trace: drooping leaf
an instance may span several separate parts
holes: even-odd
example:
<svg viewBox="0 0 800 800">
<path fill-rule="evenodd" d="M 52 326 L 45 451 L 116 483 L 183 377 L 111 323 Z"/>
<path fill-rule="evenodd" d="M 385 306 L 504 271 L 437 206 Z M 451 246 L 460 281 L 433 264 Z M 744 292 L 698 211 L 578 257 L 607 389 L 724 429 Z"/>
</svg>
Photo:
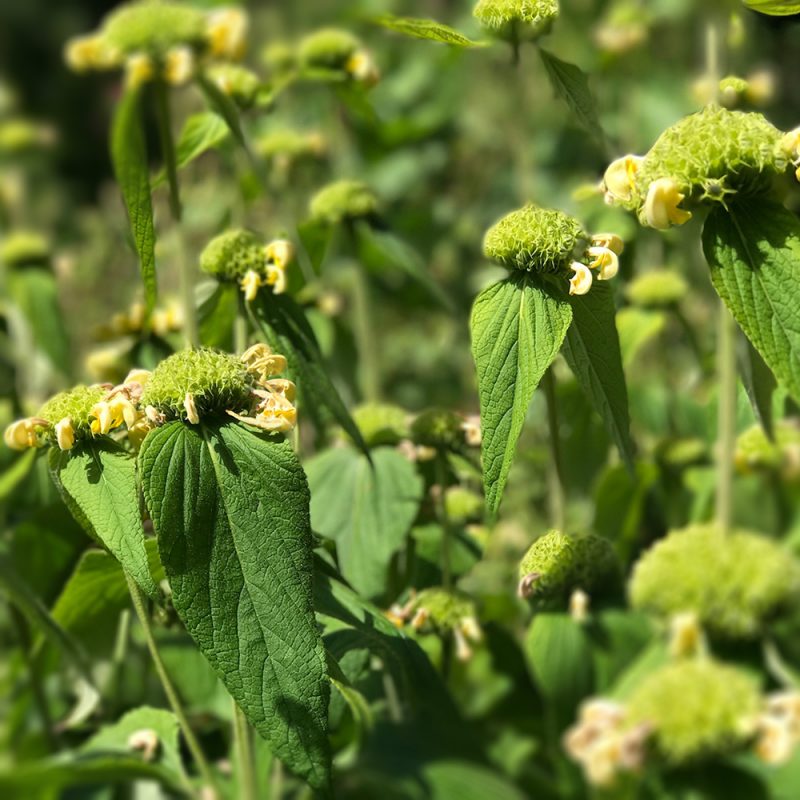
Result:
<svg viewBox="0 0 800 800">
<path fill-rule="evenodd" d="M 327 409 L 335 420 L 364 452 L 368 452 L 360 432 L 326 370 L 313 332 L 301 309 L 290 296 L 261 292 L 256 300 L 248 305 L 254 320 L 269 345 L 276 351 L 286 356 L 290 373 L 298 384 L 302 403 Z"/>
<path fill-rule="evenodd" d="M 453 28 L 430 19 L 403 17 L 387 14 L 374 19 L 375 23 L 386 28 L 411 37 L 439 42 L 460 47 L 480 47 L 487 46 L 487 42 L 473 41 Z"/>
<path fill-rule="evenodd" d="M 211 111 L 207 111 L 191 115 L 184 124 L 176 145 L 176 166 L 180 169 L 187 165 L 204 153 L 219 146 L 229 135 L 228 125 L 220 115 Z M 163 183 L 165 179 L 165 175 L 162 171 L 153 182 L 154 186 Z"/>
<path fill-rule="evenodd" d="M 563 351 L 565 358 L 594 409 L 601 415 L 609 434 L 618 448 L 625 463 L 632 469 L 634 454 L 633 443 L 630 436 L 628 403 L 626 383 L 615 320 L 615 311 L 612 291 L 606 283 L 596 283 L 587 295 L 571 298 L 573 319 L 566 336 Z"/>
<path fill-rule="evenodd" d="M 206 285 L 199 287 L 207 291 L 198 306 L 198 322 L 201 345 L 227 350 L 233 349 L 233 328 L 239 309 L 240 297 L 240 289 L 234 283 L 213 281 Z"/>
<path fill-rule="evenodd" d="M 471 315 L 472 350 L 477 372 L 483 437 L 482 452 L 486 500 L 490 514 L 497 511 L 513 458 L 516 445 L 533 393 L 545 372 L 557 355 L 572 319 L 572 308 L 566 299 L 557 295 L 554 291 L 524 275 L 519 277 L 514 276 L 488 287 L 476 298 Z"/>
<path fill-rule="evenodd" d="M 22 332 L 22 337 L 33 338 L 31 344 L 45 354 L 55 369 L 62 374 L 69 376 L 71 360 L 69 340 L 58 297 L 58 287 L 53 273 L 46 269 L 38 267 L 30 267 L 7 274 L 6 283 L 8 295 L 21 312 L 28 335 Z M 14 325 L 13 315 L 10 322 Z"/>
<path fill-rule="evenodd" d="M 588 83 L 588 76 L 576 65 L 563 61 L 547 51 L 540 48 L 539 53 L 551 84 L 556 95 L 565 101 L 579 123 L 594 137 L 600 141 L 604 141 L 604 135 Z"/>
<path fill-rule="evenodd" d="M 277 757 L 316 788 L 325 791 L 330 779 L 330 757 L 326 735 L 329 687 L 322 643 L 315 624 L 312 602 L 312 564 L 308 490 L 302 468 L 288 444 L 262 437 L 235 423 L 188 425 L 173 421 L 146 436 L 138 459 L 144 492 L 158 538 L 160 554 L 170 582 L 175 608 L 200 648 L 259 734 L 268 739 Z"/>
<path fill-rule="evenodd" d="M 213 110 L 225 123 L 238 144 L 249 154 L 249 148 L 241 124 L 239 112 L 234 101 L 217 86 L 215 82 L 203 74 L 199 74 L 196 79 L 209 105 Z"/>
<path fill-rule="evenodd" d="M 152 597 L 157 597 L 158 591 L 150 572 L 140 511 L 134 458 L 118 444 L 108 439 L 98 438 L 83 441 L 67 452 L 52 448 L 48 457 L 51 474 L 70 512 L 91 537 L 105 546 L 144 591 Z"/>
<path fill-rule="evenodd" d="M 372 463 L 362 454 L 348 447 L 330 449 L 310 460 L 306 465 L 311 495 L 311 513 L 313 530 L 335 541 L 342 574 L 358 592 L 369 598 L 377 598 L 386 591 L 387 572 L 391 558 L 403 545 L 419 509 L 423 491 L 422 480 L 411 463 L 393 448 L 381 447 L 372 451 Z"/>
<path fill-rule="evenodd" d="M 421 256 L 407 243 L 389 231 L 378 230 L 367 224 L 357 224 L 356 230 L 361 258 L 364 263 L 376 262 L 381 268 L 390 267 L 403 271 L 427 291 L 430 296 L 448 310 L 452 310 L 453 304 L 443 290 L 432 278 Z"/>
<path fill-rule="evenodd" d="M 114 117 L 111 135 L 111 156 L 116 178 L 121 190 L 129 218 L 134 245 L 138 256 L 147 305 L 151 309 L 156 302 L 157 288 L 155 261 L 155 235 L 147 152 L 143 126 L 141 89 L 135 88 L 126 91 L 119 103 Z"/>
<path fill-rule="evenodd" d="M 714 286 L 744 332 L 774 374 L 796 400 L 800 400 L 800 263 L 800 222 L 794 214 L 777 204 L 760 199 L 738 202 L 726 209 L 719 205 L 708 215 L 703 232 L 703 246 Z"/>
<path fill-rule="evenodd" d="M 740 336 L 739 361 L 741 378 L 756 419 L 771 439 L 774 435 L 772 404 L 772 398 L 777 384 L 774 376 L 750 341 Z"/>
<path fill-rule="evenodd" d="M 749 8 L 766 15 L 775 16 L 787 16 L 800 13 L 800 3 L 795 0 L 743 0 L 744 4 Z"/>
</svg>

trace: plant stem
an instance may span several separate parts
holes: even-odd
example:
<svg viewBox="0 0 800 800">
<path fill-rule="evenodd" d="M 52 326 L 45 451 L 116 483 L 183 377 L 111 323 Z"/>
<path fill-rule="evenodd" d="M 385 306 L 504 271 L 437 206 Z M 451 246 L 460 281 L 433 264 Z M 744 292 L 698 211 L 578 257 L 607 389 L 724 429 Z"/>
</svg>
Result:
<svg viewBox="0 0 800 800">
<path fill-rule="evenodd" d="M 736 330 L 734 320 L 724 304 L 720 300 L 719 309 L 717 353 L 718 397 L 717 464 L 716 520 L 719 527 L 725 532 L 730 529 L 732 514 L 734 460 L 736 437 L 736 416 L 737 382 L 735 348 L 735 340 Z"/>
<path fill-rule="evenodd" d="M 258 800 L 258 795 L 254 751 L 250 725 L 237 703 L 233 700 L 233 719 L 234 741 L 237 757 L 238 786 L 240 800 Z"/>
<path fill-rule="evenodd" d="M 281 761 L 274 757 L 273 762 L 272 773 L 270 781 L 270 796 L 271 800 L 280 800 L 283 793 L 282 787 L 283 779 L 283 766 Z"/>
<path fill-rule="evenodd" d="M 175 224 L 176 245 L 184 313 L 184 332 L 187 345 L 195 348 L 199 343 L 199 337 L 194 292 L 195 275 L 190 262 L 186 254 L 182 228 L 182 210 L 177 173 L 177 164 L 174 139 L 172 133 L 168 89 L 163 81 L 156 81 L 154 85 L 159 136 L 169 191 L 169 203 L 172 217 Z"/>
<path fill-rule="evenodd" d="M 241 354 L 247 349 L 249 338 L 249 326 L 247 316 L 242 306 L 244 301 L 240 296 L 239 301 L 239 306 L 236 318 L 234 324 L 233 337 L 234 335 L 234 350 L 237 354 Z"/>
<path fill-rule="evenodd" d="M 451 538 L 452 534 L 450 521 L 446 506 L 445 492 L 447 480 L 447 472 L 446 455 L 442 450 L 436 454 L 435 465 L 436 484 L 439 490 L 437 500 L 437 513 L 442 530 L 441 553 L 442 586 L 448 591 L 452 585 L 451 562 Z"/>
<path fill-rule="evenodd" d="M 167 672 L 156 643 L 146 607 L 146 598 L 136 582 L 126 572 L 126 577 L 134 608 L 141 625 L 152 661 L 170 706 L 177 719 L 189 750 L 207 787 L 211 789 L 216 797 L 221 797 L 215 776 L 190 725 L 181 701 Z"/>
<path fill-rule="evenodd" d="M 557 529 L 563 531 L 565 526 L 565 515 L 566 501 L 562 467 L 557 402 L 555 388 L 555 379 L 552 366 L 547 369 L 542 379 L 542 385 L 546 400 L 551 461 L 548 472 L 548 490 L 551 524 Z"/>
<path fill-rule="evenodd" d="M 353 272 L 354 324 L 360 362 L 359 378 L 364 399 L 368 402 L 377 402 L 380 398 L 380 376 L 376 335 L 376 329 L 373 320 L 370 292 L 367 278 L 360 266 L 356 265 Z"/>
</svg>

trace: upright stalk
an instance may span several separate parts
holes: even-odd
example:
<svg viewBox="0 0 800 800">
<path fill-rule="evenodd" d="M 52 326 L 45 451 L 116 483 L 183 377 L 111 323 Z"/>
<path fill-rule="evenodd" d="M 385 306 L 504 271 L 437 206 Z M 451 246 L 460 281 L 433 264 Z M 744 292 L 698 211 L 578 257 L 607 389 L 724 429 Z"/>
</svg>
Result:
<svg viewBox="0 0 800 800">
<path fill-rule="evenodd" d="M 450 519 L 447 512 L 445 491 L 447 470 L 446 457 L 444 451 L 439 451 L 436 456 L 435 465 L 436 484 L 439 490 L 437 500 L 437 513 L 442 531 L 441 556 L 442 586 L 448 590 L 452 587 L 451 556 L 451 541 L 452 535 Z"/>
<path fill-rule="evenodd" d="M 376 328 L 373 318 L 369 286 L 367 278 L 360 266 L 356 264 L 353 271 L 354 324 L 356 340 L 359 354 L 359 370 L 360 386 L 365 402 L 377 402 L 380 398 L 380 376 L 378 350 L 376 338 Z"/>
<path fill-rule="evenodd" d="M 195 274 L 186 255 L 182 227 L 182 210 L 177 173 L 177 164 L 174 139 L 172 133 L 168 90 L 163 81 L 156 81 L 154 86 L 159 135 L 169 191 L 169 202 L 171 214 L 174 222 L 177 246 L 177 259 L 179 268 L 184 319 L 184 330 L 187 346 L 194 347 L 199 346 L 199 337 L 194 292 Z"/>
<path fill-rule="evenodd" d="M 566 501 L 562 466 L 558 414 L 553 367 L 547 369 L 542 379 L 542 385 L 545 395 L 547 411 L 550 454 L 550 463 L 548 471 L 548 492 L 551 523 L 556 529 L 563 531 L 565 527 L 565 517 Z"/>
<path fill-rule="evenodd" d="M 146 607 L 146 598 L 136 582 L 126 572 L 126 578 L 136 614 L 142 627 L 148 649 L 154 666 L 170 706 L 175 715 L 188 747 L 204 783 L 213 793 L 213 797 L 221 797 L 214 774 L 191 727 L 179 697 L 167 672 L 156 643 Z"/>
<path fill-rule="evenodd" d="M 239 796 L 242 800 L 258 800 L 258 794 L 253 743 L 250 726 L 240 707 L 233 700 L 233 718 L 234 744 L 236 753 Z"/>
</svg>

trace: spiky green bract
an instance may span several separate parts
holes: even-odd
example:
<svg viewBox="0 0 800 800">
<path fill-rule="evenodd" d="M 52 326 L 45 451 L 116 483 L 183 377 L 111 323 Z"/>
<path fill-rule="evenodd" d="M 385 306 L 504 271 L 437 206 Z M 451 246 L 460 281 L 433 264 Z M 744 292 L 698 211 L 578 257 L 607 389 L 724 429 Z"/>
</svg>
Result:
<svg viewBox="0 0 800 800">
<path fill-rule="evenodd" d="M 666 618 L 681 612 L 694 611 L 704 628 L 723 637 L 744 638 L 757 635 L 765 621 L 798 593 L 800 586 L 800 569 L 797 562 L 783 546 L 758 534 L 745 531 L 724 532 L 713 524 L 692 526 L 672 532 L 649 549 L 634 566 L 628 593 L 633 607 Z"/>
<path fill-rule="evenodd" d="M 202 270 L 223 279 L 230 280 L 237 280 L 245 275 L 248 270 L 263 272 L 265 263 L 264 244 L 256 234 L 243 229 L 236 229 L 222 233 L 209 242 L 200 256 L 200 265 Z"/>
<path fill-rule="evenodd" d="M 59 393 L 48 400 L 39 410 L 36 416 L 46 420 L 53 426 L 65 418 L 69 418 L 76 433 L 85 432 L 90 429 L 90 414 L 94 405 L 102 400 L 107 393 L 107 388 L 102 386 L 92 386 L 78 385 L 70 390 Z"/>
<path fill-rule="evenodd" d="M 458 451 L 463 445 L 464 441 L 463 419 L 456 414 L 444 409 L 433 408 L 426 410 L 419 414 L 412 424 L 411 429 L 412 440 L 417 444 L 442 450 Z"/>
<path fill-rule="evenodd" d="M 254 380 L 237 357 L 206 348 L 179 351 L 161 362 L 152 373 L 146 385 L 141 401 L 142 406 L 152 406 L 169 419 L 186 419 L 185 398 L 191 394 L 199 417 L 224 417 L 227 410 L 240 411 L 250 405 L 250 392 L 254 387 Z"/>
<path fill-rule="evenodd" d="M 556 273 L 567 269 L 572 261 L 584 250 L 589 238 L 577 220 L 559 211 L 541 208 L 531 203 L 508 214 L 486 231 L 483 243 L 484 255 L 507 267 L 540 273 Z"/>
<path fill-rule="evenodd" d="M 353 419 L 360 431 L 364 440 L 369 447 L 384 445 L 395 445 L 408 436 L 408 430 L 407 413 L 400 407 L 387 404 L 375 404 L 362 405 L 355 409 L 352 414 Z"/>
<path fill-rule="evenodd" d="M 649 308 L 656 308 L 672 306 L 680 302 L 687 294 L 689 286 L 686 280 L 679 274 L 671 270 L 662 269 L 651 271 L 643 274 L 634 279 L 626 288 L 625 293 L 629 301 L 634 305 Z"/>
<path fill-rule="evenodd" d="M 736 466 L 743 471 L 758 469 L 777 470 L 785 468 L 787 473 L 784 477 L 796 477 L 800 466 L 800 428 L 788 422 L 780 421 L 774 427 L 774 440 L 769 439 L 761 425 L 755 425 L 742 433 L 737 439 L 735 455 Z"/>
<path fill-rule="evenodd" d="M 304 66 L 311 67 L 334 69 L 343 69 L 349 59 L 361 46 L 359 39 L 349 32 L 345 30 L 334 28 L 326 28 L 314 32 L 305 37 L 300 43 L 299 52 L 300 61 Z"/>
<path fill-rule="evenodd" d="M 669 178 L 677 184 L 678 190 L 692 201 L 728 202 L 734 194 L 749 195 L 761 193 L 773 174 L 785 171 L 790 163 L 780 146 L 783 133 L 758 113 L 734 111 L 715 106 L 708 106 L 701 111 L 686 117 L 663 132 L 642 161 L 636 173 L 634 196 L 631 200 L 631 207 L 637 207 L 645 200 L 650 183 L 661 178 Z"/>
<path fill-rule="evenodd" d="M 359 181 L 344 179 L 332 183 L 324 187 L 313 196 L 310 205 L 310 214 L 313 219 L 333 224 L 348 220 L 354 220 L 373 217 L 377 214 L 379 207 L 379 202 L 377 197 L 370 187 Z"/>
<path fill-rule="evenodd" d="M 503 38 L 529 39 L 536 38 L 548 31 L 559 14 L 559 0 L 479 0 L 473 11 L 473 15 L 484 27 Z"/>
<path fill-rule="evenodd" d="M 465 618 L 477 618 L 475 602 L 464 593 L 439 587 L 433 587 L 424 590 L 418 594 L 411 608 L 412 612 L 424 609 L 432 626 L 441 631 L 451 630 L 458 627 Z"/>
<path fill-rule="evenodd" d="M 633 726 L 643 723 L 650 725 L 657 750 L 671 765 L 679 765 L 703 756 L 724 755 L 745 742 L 753 734 L 755 717 L 760 707 L 760 695 L 755 681 L 741 670 L 705 659 L 675 661 L 649 675 L 637 688 L 628 700 L 626 721 Z"/>
<path fill-rule="evenodd" d="M 609 541 L 596 535 L 570 536 L 557 530 L 552 530 L 535 541 L 522 558 L 519 568 L 519 576 L 521 580 L 529 576 L 535 576 L 530 585 L 530 595 L 539 599 L 547 599 L 560 596 L 578 588 L 588 591 L 602 587 L 606 583 L 616 582 L 618 575 L 618 563 L 612 547 Z"/>
<path fill-rule="evenodd" d="M 0 240 L 0 264 L 7 268 L 13 268 L 23 266 L 33 266 L 48 265 L 50 258 L 50 247 L 46 238 L 35 231 L 23 230 L 17 230 L 10 233 Z"/>
<path fill-rule="evenodd" d="M 226 63 L 211 66 L 206 70 L 207 77 L 219 86 L 221 90 L 233 100 L 240 109 L 247 109 L 252 107 L 256 100 L 262 85 L 260 78 L 252 71 L 238 64 Z"/>
<path fill-rule="evenodd" d="M 142 52 L 161 58 L 173 46 L 202 44 L 206 33 L 206 20 L 202 12 L 187 5 L 154 0 L 150 2 L 139 2 L 126 4 L 116 9 L 105 18 L 101 27 L 101 34 L 108 45 L 123 54 Z"/>
</svg>

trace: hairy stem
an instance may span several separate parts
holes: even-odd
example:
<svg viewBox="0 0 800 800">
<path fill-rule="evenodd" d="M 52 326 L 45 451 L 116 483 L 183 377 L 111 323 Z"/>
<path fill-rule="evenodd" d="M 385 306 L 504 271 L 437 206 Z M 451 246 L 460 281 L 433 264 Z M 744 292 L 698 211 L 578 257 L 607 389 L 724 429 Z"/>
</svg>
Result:
<svg viewBox="0 0 800 800">
<path fill-rule="evenodd" d="M 177 259 L 179 268 L 182 300 L 184 316 L 184 332 L 187 345 L 191 347 L 199 346 L 199 336 L 194 293 L 195 275 L 192 266 L 186 254 L 182 228 L 182 209 L 177 172 L 177 164 L 174 139 L 172 133 L 168 89 L 163 81 L 156 81 L 155 86 L 156 107 L 159 136 L 168 185 L 170 210 L 174 222 L 177 247 Z"/>
<path fill-rule="evenodd" d="M 216 797 L 221 797 L 214 774 L 191 727 L 184 709 L 176 690 L 168 674 L 155 640 L 150 622 L 146 604 L 146 598 L 136 582 L 126 572 L 126 578 L 136 614 L 142 627 L 148 649 L 154 666 L 171 709 L 175 715 L 189 750 L 196 764 L 203 781 Z"/>
<path fill-rule="evenodd" d="M 545 394 L 547 411 L 550 453 L 551 457 L 548 473 L 548 494 L 551 523 L 556 529 L 564 531 L 565 523 L 565 517 L 566 501 L 562 467 L 557 403 L 555 387 L 555 378 L 552 365 L 545 373 L 542 379 L 542 386 Z"/>
</svg>

